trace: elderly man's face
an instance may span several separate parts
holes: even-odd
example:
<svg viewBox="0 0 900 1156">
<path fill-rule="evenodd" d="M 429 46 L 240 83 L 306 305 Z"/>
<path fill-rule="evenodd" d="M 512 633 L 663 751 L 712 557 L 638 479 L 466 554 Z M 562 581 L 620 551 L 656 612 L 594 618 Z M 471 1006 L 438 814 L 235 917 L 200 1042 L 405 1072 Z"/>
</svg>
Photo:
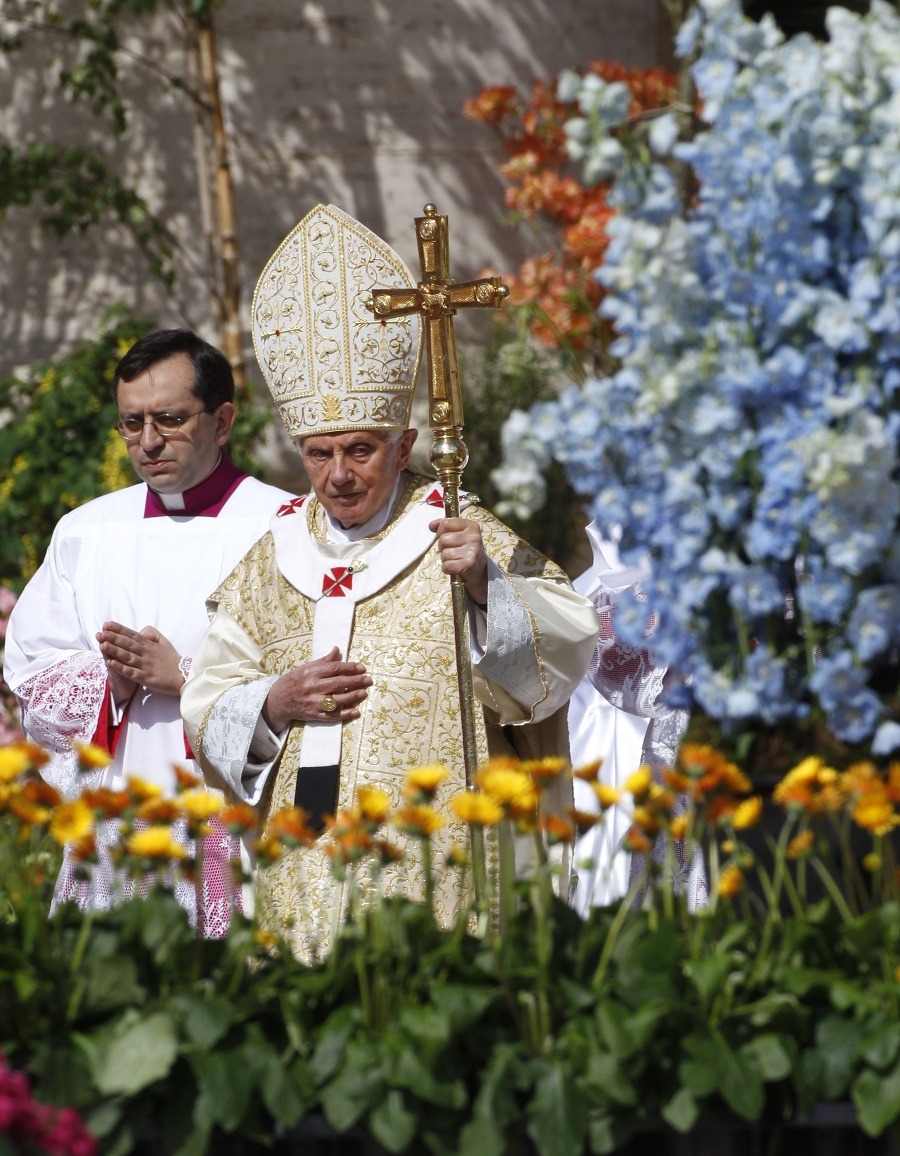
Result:
<svg viewBox="0 0 900 1156">
<path fill-rule="evenodd" d="M 210 412 L 203 411 L 203 403 L 194 392 L 194 366 L 186 354 L 178 353 L 159 362 L 129 382 L 119 381 L 116 397 L 120 418 L 136 417 L 145 421 L 139 440 L 128 443 L 128 452 L 133 467 L 141 479 L 157 492 L 163 494 L 181 493 L 203 481 L 216 466 L 221 448 L 227 440 L 234 417 L 234 405 L 225 402 Z M 164 438 L 147 419 L 161 413 L 189 417 L 177 431 Z"/>
<path fill-rule="evenodd" d="M 345 528 L 362 525 L 375 515 L 389 499 L 399 473 L 407 464 L 418 431 L 411 429 L 405 431 L 397 441 L 390 443 L 387 439 L 390 435 L 377 431 L 356 431 L 347 433 L 315 435 L 300 439 L 300 453 L 315 494 L 332 518 Z"/>
</svg>

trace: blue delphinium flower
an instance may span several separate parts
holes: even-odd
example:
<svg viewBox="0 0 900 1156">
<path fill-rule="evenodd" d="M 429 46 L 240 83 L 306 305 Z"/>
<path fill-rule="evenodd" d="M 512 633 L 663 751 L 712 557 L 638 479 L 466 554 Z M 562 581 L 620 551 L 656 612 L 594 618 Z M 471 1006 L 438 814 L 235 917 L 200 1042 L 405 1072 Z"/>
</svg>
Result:
<svg viewBox="0 0 900 1156">
<path fill-rule="evenodd" d="M 552 454 L 561 461 L 603 532 L 618 526 L 622 560 L 653 559 L 643 603 L 635 602 L 616 622 L 638 644 L 649 614 L 655 619 L 652 646 L 660 660 L 678 667 L 695 699 L 711 716 L 725 720 L 803 718 L 817 703 L 839 737 L 856 743 L 878 733 L 881 748 L 893 742 L 874 680 L 900 649 L 900 192 L 900 15 L 892 4 L 874 0 L 867 16 L 831 8 L 827 44 L 804 35 L 785 40 L 769 17 L 757 24 L 744 18 L 738 0 L 700 0 L 676 39 L 679 53 L 691 54 L 705 122 L 692 140 L 678 142 L 669 113 L 651 127 L 630 125 L 622 87 L 568 74 L 562 83 L 581 113 L 568 127 L 572 157 L 583 162 L 588 178 L 614 177 L 609 247 L 598 276 L 607 291 L 601 310 L 615 326 L 617 369 L 511 420 L 504 436 L 511 492 L 518 488 L 520 508 L 541 495 L 537 479 Z M 698 179 L 696 196 L 682 208 L 673 174 L 675 164 L 689 164 Z M 647 145 L 629 146 L 637 131 L 647 133 Z"/>
</svg>

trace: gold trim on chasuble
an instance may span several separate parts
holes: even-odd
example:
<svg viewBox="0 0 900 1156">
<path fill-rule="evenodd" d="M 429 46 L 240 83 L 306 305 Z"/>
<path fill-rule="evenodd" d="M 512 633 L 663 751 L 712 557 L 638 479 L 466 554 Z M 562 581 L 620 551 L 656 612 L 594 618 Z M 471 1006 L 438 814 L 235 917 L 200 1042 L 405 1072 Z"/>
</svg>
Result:
<svg viewBox="0 0 900 1156">
<path fill-rule="evenodd" d="M 465 789 L 465 780 L 450 587 L 434 544 L 382 590 L 357 605 L 347 661 L 363 662 L 373 682 L 358 718 L 343 725 L 338 807 L 352 807 L 358 785 L 377 786 L 388 794 L 393 810 L 402 806 L 405 774 L 414 765 L 443 762 L 452 772 L 438 790 L 435 802 L 447 822 L 431 839 L 435 871 L 435 912 L 439 923 L 448 928 L 455 920 L 461 896 L 468 903 L 468 879 L 462 888 L 458 868 L 444 868 L 452 844 L 468 845 L 468 828 L 449 811 L 448 800 Z M 272 535 L 266 534 L 212 597 L 227 609 L 262 650 L 263 674 L 280 674 L 309 659 L 313 626 L 312 603 L 291 586 L 277 570 Z M 290 851 L 279 862 L 258 871 L 256 908 L 262 924 L 284 935 L 297 957 L 308 961 L 323 957 L 346 910 L 349 887 L 333 879 L 324 834 L 311 849 Z M 485 511 L 476 507 L 466 512 L 481 523 L 488 552 L 509 573 L 565 579 L 564 574 Z M 423 900 L 424 880 L 419 840 L 392 831 L 390 839 L 405 851 L 404 859 L 383 869 L 377 886 L 385 893 Z M 261 803 L 265 816 L 293 803 L 303 729 L 300 723 L 291 727 L 275 780 Z M 408 486 L 383 535 L 396 527 L 399 516 L 434 487 L 418 485 Z M 489 757 L 484 711 L 475 712 L 479 763 Z M 364 867 L 359 877 L 364 898 L 374 890 Z M 319 522 L 312 507 L 308 512 L 312 528 Z"/>
</svg>

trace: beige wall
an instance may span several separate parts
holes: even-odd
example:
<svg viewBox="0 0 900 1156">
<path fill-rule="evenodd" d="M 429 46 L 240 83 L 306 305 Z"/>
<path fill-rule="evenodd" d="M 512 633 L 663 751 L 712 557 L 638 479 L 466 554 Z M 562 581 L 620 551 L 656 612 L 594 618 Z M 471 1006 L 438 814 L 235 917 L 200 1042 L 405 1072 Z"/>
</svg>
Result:
<svg viewBox="0 0 900 1156">
<path fill-rule="evenodd" d="M 514 230 L 503 226 L 503 186 L 495 167 L 503 152 L 490 130 L 462 119 L 461 104 L 486 84 L 510 83 L 527 92 L 532 80 L 601 57 L 639 66 L 663 62 L 669 58 L 670 32 L 659 0 L 289 0 L 228 0 L 216 17 L 226 110 L 232 134 L 246 313 L 255 278 L 281 238 L 317 200 L 335 202 L 386 238 L 416 268 L 412 219 L 429 199 L 451 218 L 454 276 L 471 276 L 486 264 L 509 269 L 541 242 L 530 226 Z M 190 111 L 183 95 L 162 93 L 141 65 L 126 63 L 127 90 L 134 111 L 128 135 L 118 143 L 102 139 L 90 114 L 73 114 L 42 98 L 42 56 L 29 50 L 7 60 L 0 72 L 0 130 L 20 140 L 45 135 L 112 148 L 116 161 L 168 225 L 196 273 L 183 274 L 172 293 L 150 278 L 144 261 L 121 228 L 96 228 L 83 236 L 54 241 L 36 226 L 34 210 L 10 209 L 0 226 L 0 373 L 55 354 L 93 331 L 100 311 L 122 300 L 163 324 L 188 324 L 216 340 L 201 273 L 206 261 Z M 184 71 L 184 55 L 176 23 L 169 15 L 146 24 L 130 47 L 176 73 Z"/>
</svg>

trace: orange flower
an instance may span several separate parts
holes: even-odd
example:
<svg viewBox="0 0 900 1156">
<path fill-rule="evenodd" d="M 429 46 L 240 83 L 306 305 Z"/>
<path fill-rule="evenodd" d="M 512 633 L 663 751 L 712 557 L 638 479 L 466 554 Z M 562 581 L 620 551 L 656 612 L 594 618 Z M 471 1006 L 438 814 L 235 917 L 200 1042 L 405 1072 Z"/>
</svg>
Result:
<svg viewBox="0 0 900 1156">
<path fill-rule="evenodd" d="M 175 840 L 168 826 L 150 826 L 139 831 L 134 831 L 125 842 L 125 848 L 128 853 L 137 857 L 150 859 L 169 860 L 184 859 L 187 855 L 186 848 Z"/>
<path fill-rule="evenodd" d="M 269 865 L 279 860 L 285 854 L 285 847 L 277 838 L 270 836 L 263 836 L 252 843 L 252 850 L 257 860 L 263 865 Z"/>
<path fill-rule="evenodd" d="M 445 825 L 445 818 L 432 807 L 421 804 L 412 804 L 403 808 L 393 816 L 393 823 L 398 829 L 407 834 L 421 838 L 429 838 L 438 830 Z"/>
<path fill-rule="evenodd" d="M 170 823 L 175 821 L 179 814 L 175 800 L 160 796 L 146 800 L 140 804 L 135 813 L 136 819 L 152 823 Z"/>
<path fill-rule="evenodd" d="M 528 774 L 534 782 L 540 785 L 552 782 L 561 777 L 569 764 L 564 758 L 556 757 L 546 757 L 542 759 L 523 761 L 521 768 L 522 772 Z"/>
<path fill-rule="evenodd" d="M 357 862 L 372 848 L 373 842 L 372 837 L 366 827 L 354 813 L 343 810 L 334 817 L 325 820 L 331 832 L 331 843 L 326 846 L 326 853 L 338 864 Z"/>
<path fill-rule="evenodd" d="M 450 800 L 450 807 L 461 820 L 473 826 L 491 826 L 499 823 L 503 816 L 503 810 L 496 801 L 484 792 L 466 791 L 456 796 Z"/>
<path fill-rule="evenodd" d="M 818 756 L 809 756 L 794 767 L 775 788 L 772 796 L 774 801 L 786 809 L 814 814 L 838 810 L 843 805 L 844 793 L 843 782 L 847 780 L 847 775 L 841 777 Z"/>
<path fill-rule="evenodd" d="M 51 836 L 58 844 L 73 843 L 85 839 L 92 831 L 94 823 L 94 815 L 92 810 L 80 797 L 70 802 L 64 803 L 55 808 L 50 819 L 49 830 Z"/>
<path fill-rule="evenodd" d="M 441 783 L 445 781 L 449 774 L 448 769 L 442 764 L 433 764 L 413 768 L 407 773 L 403 792 L 409 797 L 416 797 L 422 794 L 428 798 L 432 797 Z"/>
<path fill-rule="evenodd" d="M 634 824 L 647 834 L 657 834 L 660 829 L 660 824 L 658 816 L 652 808 L 640 806 L 635 808 L 632 816 Z"/>
<path fill-rule="evenodd" d="M 789 843 L 785 853 L 787 858 L 792 859 L 797 859 L 805 857 L 812 849 L 814 844 L 814 834 L 811 829 L 807 829 L 797 834 Z"/>
<path fill-rule="evenodd" d="M 603 759 L 597 759 L 573 770 L 573 777 L 585 782 L 592 783 L 596 781 L 603 763 Z"/>
<path fill-rule="evenodd" d="M 672 838 L 677 842 L 682 842 L 686 836 L 688 823 L 688 816 L 686 812 L 673 818 L 669 827 L 669 832 Z"/>
<path fill-rule="evenodd" d="M 599 782 L 592 784 L 594 792 L 602 809 L 605 810 L 619 802 L 621 798 L 621 791 L 604 783 Z"/>
<path fill-rule="evenodd" d="M 381 866 L 384 867 L 402 861 L 404 854 L 403 850 L 395 844 L 386 839 L 375 840 L 374 849 L 378 856 Z"/>
<path fill-rule="evenodd" d="M 548 845 L 552 846 L 562 843 L 570 844 L 574 841 L 576 834 L 576 828 L 574 823 L 564 819 L 558 815 L 552 814 L 541 818 L 540 827 L 546 836 Z"/>
<path fill-rule="evenodd" d="M 480 121 L 486 124 L 498 124 L 516 111 L 517 103 L 517 92 L 513 86 L 487 86 L 476 97 L 466 101 L 463 107 L 463 116 L 468 119 Z"/>
<path fill-rule="evenodd" d="M 92 831 L 81 838 L 71 842 L 69 845 L 70 856 L 75 863 L 85 863 L 97 860 L 96 841 L 94 832 Z"/>
<path fill-rule="evenodd" d="M 567 807 L 566 811 L 572 821 L 575 825 L 579 833 L 583 833 L 594 827 L 602 818 L 601 814 L 594 812 L 587 812 L 581 811 L 573 807 Z"/>
<path fill-rule="evenodd" d="M 761 796 L 752 796 L 739 803 L 732 816 L 732 825 L 737 830 L 747 829 L 757 824 L 762 816 L 763 802 Z"/>
<path fill-rule="evenodd" d="M 219 813 L 219 820 L 232 836 L 238 836 L 256 828 L 257 824 L 256 812 L 249 805 L 238 803 L 226 807 Z"/>
<path fill-rule="evenodd" d="M 624 790 L 630 793 L 634 797 L 635 801 L 639 801 L 649 792 L 652 782 L 652 769 L 648 766 L 644 765 L 626 779 L 624 786 Z"/>
<path fill-rule="evenodd" d="M 900 824 L 900 817 L 895 812 L 886 792 L 879 792 L 873 791 L 862 797 L 855 805 L 851 813 L 853 821 L 859 826 L 878 836 L 887 835 Z"/>
<path fill-rule="evenodd" d="M 162 795 L 162 788 L 158 785 L 143 779 L 136 776 L 128 775 L 126 779 L 129 789 L 134 799 L 141 801 L 157 797 Z"/>
<path fill-rule="evenodd" d="M 308 825 L 309 814 L 302 808 L 292 806 L 283 808 L 271 815 L 267 827 L 268 836 L 282 842 L 286 848 L 294 848 L 302 846 L 309 846 L 316 840 L 317 835 Z"/>
<path fill-rule="evenodd" d="M 106 750 L 96 745 L 73 739 L 72 745 L 78 756 L 79 770 L 84 771 L 103 768 L 109 765 L 112 760 L 111 754 Z"/>
<path fill-rule="evenodd" d="M 627 851 L 638 854 L 647 854 L 650 850 L 650 843 L 646 836 L 638 827 L 633 825 L 626 834 L 623 841 L 623 845 Z"/>
<path fill-rule="evenodd" d="M 202 779 L 189 771 L 184 767 L 178 764 L 173 764 L 173 769 L 176 781 L 176 793 L 185 790 L 191 790 L 202 787 Z"/>
<path fill-rule="evenodd" d="M 717 889 L 718 895 L 722 897 L 732 897 L 738 894 L 744 886 L 744 878 L 743 873 L 740 868 L 733 864 L 725 867 L 720 876 Z"/>
<path fill-rule="evenodd" d="M 130 795 L 125 791 L 114 791 L 108 788 L 85 789 L 80 797 L 102 818 L 107 819 L 119 816 L 130 806 L 132 801 Z"/>
<path fill-rule="evenodd" d="M 369 786 L 359 786 L 356 792 L 357 806 L 362 819 L 377 826 L 386 820 L 390 812 L 390 799 L 386 791 L 380 788 Z"/>
<path fill-rule="evenodd" d="M 29 759 L 32 766 L 36 769 L 47 764 L 50 760 L 51 756 L 46 750 L 37 744 L 26 739 L 22 739 L 12 745 L 17 749 L 25 753 Z"/>
</svg>

